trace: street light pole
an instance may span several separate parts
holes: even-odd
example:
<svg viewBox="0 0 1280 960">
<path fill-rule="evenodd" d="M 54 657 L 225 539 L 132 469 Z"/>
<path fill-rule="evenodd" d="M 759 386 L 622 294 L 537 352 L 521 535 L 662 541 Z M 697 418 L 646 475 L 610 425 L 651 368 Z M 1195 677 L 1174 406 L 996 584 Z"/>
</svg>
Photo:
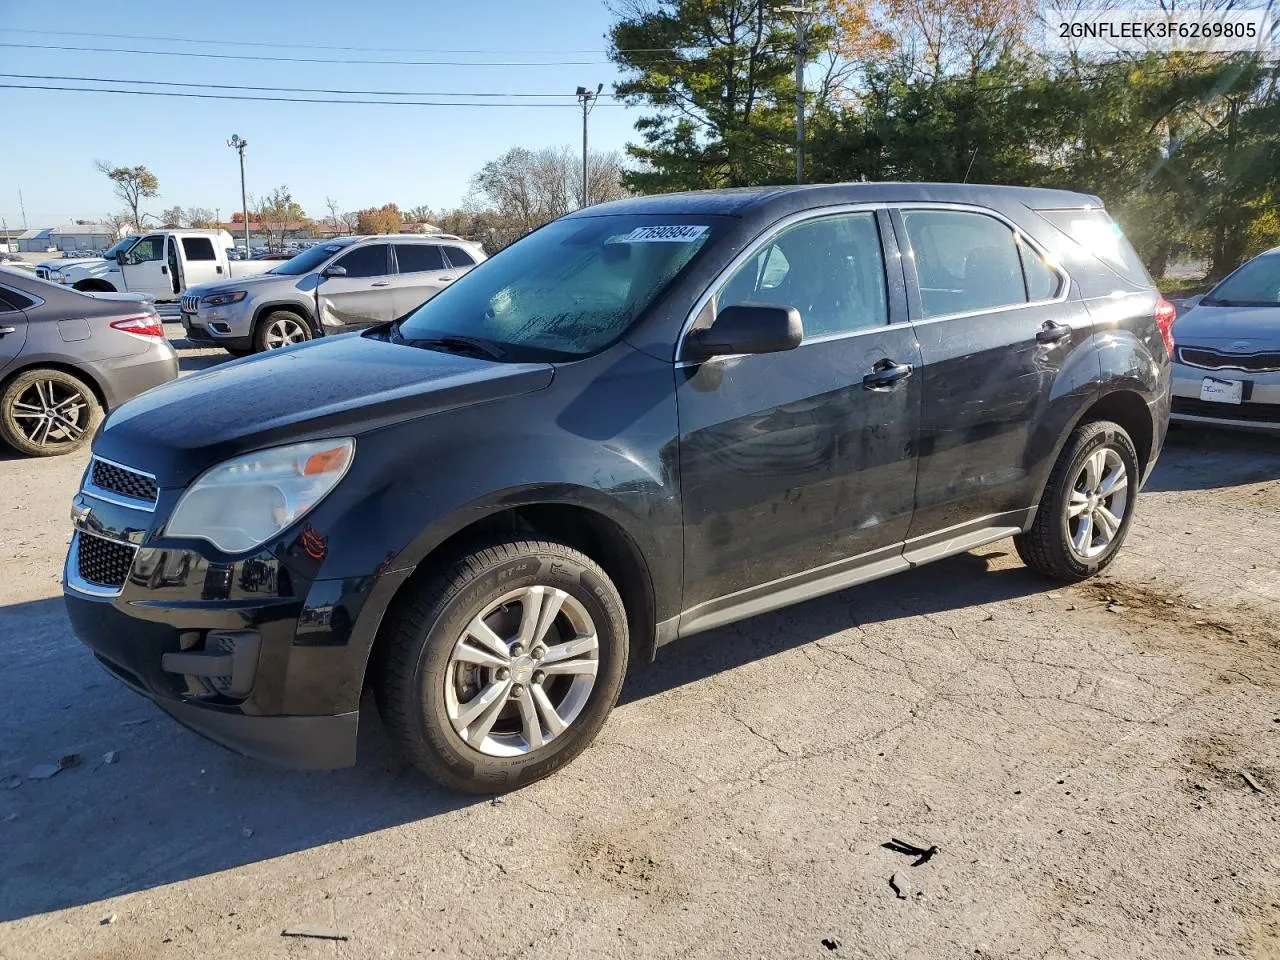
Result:
<svg viewBox="0 0 1280 960">
<path fill-rule="evenodd" d="M 804 100 L 805 96 L 804 81 L 804 68 L 807 51 L 807 36 L 808 16 L 813 13 L 813 8 L 805 6 L 785 6 L 778 8 L 781 12 L 790 13 L 795 16 L 796 125 L 796 184 L 804 184 Z"/>
<path fill-rule="evenodd" d="M 588 191 L 588 118 L 590 110 L 599 96 L 603 87 L 602 82 L 593 93 L 587 87 L 578 86 L 576 95 L 582 105 L 583 115 L 583 136 L 581 182 L 580 206 L 584 208 L 590 205 Z"/>
<path fill-rule="evenodd" d="M 244 157 L 244 152 L 248 142 L 234 133 L 232 138 L 227 141 L 228 145 L 237 150 L 239 154 L 240 174 L 242 198 L 242 211 L 245 247 L 245 260 L 250 259 L 250 244 L 249 221 L 247 202 L 247 196 L 245 184 Z"/>
</svg>

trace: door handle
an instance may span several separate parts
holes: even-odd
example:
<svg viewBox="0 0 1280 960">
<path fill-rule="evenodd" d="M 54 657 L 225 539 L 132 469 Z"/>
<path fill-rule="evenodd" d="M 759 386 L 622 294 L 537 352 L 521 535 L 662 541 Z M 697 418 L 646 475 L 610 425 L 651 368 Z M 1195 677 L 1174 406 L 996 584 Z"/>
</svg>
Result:
<svg viewBox="0 0 1280 960">
<path fill-rule="evenodd" d="M 439 282 L 446 283 L 452 282 L 456 278 L 452 276 L 443 276 L 438 278 Z"/>
<path fill-rule="evenodd" d="M 370 285 L 373 287 L 386 287 L 390 285 L 390 282 L 387 280 L 383 280 L 379 281 L 375 281 Z"/>
<path fill-rule="evenodd" d="M 163 275 L 167 275 L 168 271 L 166 266 L 162 265 L 160 269 L 161 274 Z"/>
<path fill-rule="evenodd" d="M 872 372 L 864 376 L 862 381 L 865 388 L 870 389 L 878 389 L 890 387 L 908 378 L 913 372 L 913 367 L 909 364 L 902 364 L 890 359 L 886 358 L 877 362 L 873 367 Z"/>
<path fill-rule="evenodd" d="M 10 334 L 15 334 L 17 331 L 15 327 L 9 326 L 0 327 L 0 338 Z"/>
<path fill-rule="evenodd" d="M 1043 344 L 1052 343 L 1069 336 L 1072 332 L 1072 326 L 1051 321 L 1046 321 L 1036 333 L 1036 342 Z"/>
<path fill-rule="evenodd" d="M 219 275 L 223 273 L 223 268 L 220 264 L 216 266 L 216 271 Z"/>
</svg>

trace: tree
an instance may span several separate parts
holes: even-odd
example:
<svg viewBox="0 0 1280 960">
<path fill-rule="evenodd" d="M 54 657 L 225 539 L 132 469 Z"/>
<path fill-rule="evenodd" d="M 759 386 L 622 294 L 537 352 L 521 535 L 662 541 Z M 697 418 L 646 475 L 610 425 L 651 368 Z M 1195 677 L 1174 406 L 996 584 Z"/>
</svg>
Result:
<svg viewBox="0 0 1280 960">
<path fill-rule="evenodd" d="M 197 229 L 211 229 L 219 226 L 215 211 L 201 207 L 190 207 L 185 212 L 185 226 Z"/>
<path fill-rule="evenodd" d="M 106 223 L 111 227 L 114 237 L 118 238 L 125 234 L 128 228 L 132 226 L 133 222 L 132 214 L 127 211 L 107 214 L 100 218 L 102 222 Z"/>
<path fill-rule="evenodd" d="M 177 228 L 182 226 L 185 219 L 184 210 L 178 206 L 163 210 L 160 216 L 160 220 L 163 226 L 170 228 Z"/>
<path fill-rule="evenodd" d="M 159 192 L 158 181 L 154 174 L 144 166 L 126 167 L 116 167 L 106 160 L 97 160 L 94 167 L 113 182 L 115 196 L 126 204 L 131 213 L 133 227 L 140 233 L 142 229 L 142 213 L 140 206 L 143 199 L 157 197 Z"/>
<path fill-rule="evenodd" d="M 362 235 L 379 234 L 397 234 L 401 231 L 402 215 L 396 204 L 389 203 L 379 208 L 369 208 L 358 212 L 357 219 L 357 232 Z"/>
<path fill-rule="evenodd" d="M 341 215 L 341 221 L 348 234 L 357 234 L 359 230 L 360 213 L 357 211 L 347 211 Z"/>
<path fill-rule="evenodd" d="M 305 226 L 309 221 L 301 205 L 294 201 L 287 185 L 280 185 L 252 208 L 255 217 L 259 226 L 259 233 L 266 238 L 268 250 L 278 250 L 283 244 L 284 239 L 291 233 Z"/>
<path fill-rule="evenodd" d="M 404 214 L 406 222 L 418 224 L 432 224 L 435 218 L 431 209 L 427 206 L 423 205 L 419 205 L 411 208 Z"/>
</svg>

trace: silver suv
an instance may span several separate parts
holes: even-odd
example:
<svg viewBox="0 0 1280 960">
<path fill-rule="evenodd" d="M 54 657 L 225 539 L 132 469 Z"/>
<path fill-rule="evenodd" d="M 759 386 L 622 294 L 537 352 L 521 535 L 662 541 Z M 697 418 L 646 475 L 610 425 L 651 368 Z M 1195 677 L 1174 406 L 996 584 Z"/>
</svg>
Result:
<svg viewBox="0 0 1280 960">
<path fill-rule="evenodd" d="M 238 356 L 389 321 L 408 314 L 486 257 L 481 247 L 449 234 L 346 237 L 320 243 L 261 275 L 190 287 L 181 300 L 181 319 L 189 340 L 219 346 Z"/>
</svg>

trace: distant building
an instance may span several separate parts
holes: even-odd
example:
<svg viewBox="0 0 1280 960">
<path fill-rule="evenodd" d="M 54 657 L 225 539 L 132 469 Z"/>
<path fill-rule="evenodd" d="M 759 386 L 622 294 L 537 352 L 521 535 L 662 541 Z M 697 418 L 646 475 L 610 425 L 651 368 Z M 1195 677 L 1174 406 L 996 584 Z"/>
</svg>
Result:
<svg viewBox="0 0 1280 960">
<path fill-rule="evenodd" d="M 50 236 L 52 228 L 34 228 L 22 232 L 17 238 L 17 252 L 45 252 L 48 247 L 53 246 Z"/>
<path fill-rule="evenodd" d="M 109 224 L 89 221 L 77 221 L 53 228 L 47 232 L 50 240 L 50 244 L 60 250 L 69 251 L 105 250 L 119 239 L 122 233 Z"/>
</svg>

